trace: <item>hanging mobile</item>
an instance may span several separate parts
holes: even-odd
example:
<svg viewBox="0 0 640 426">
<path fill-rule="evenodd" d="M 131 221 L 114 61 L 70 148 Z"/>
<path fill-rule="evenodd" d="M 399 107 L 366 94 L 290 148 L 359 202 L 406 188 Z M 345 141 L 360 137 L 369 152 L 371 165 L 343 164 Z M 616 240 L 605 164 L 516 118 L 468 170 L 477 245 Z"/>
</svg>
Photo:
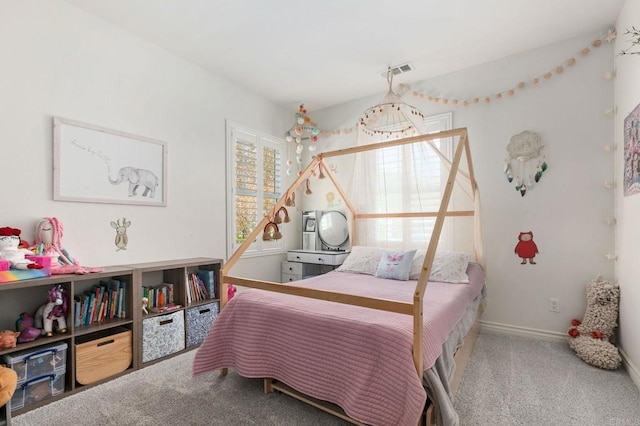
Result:
<svg viewBox="0 0 640 426">
<path fill-rule="evenodd" d="M 504 173 L 509 183 L 512 183 L 515 179 L 515 189 L 520 193 L 522 197 L 539 181 L 548 167 L 544 156 L 541 152 L 544 145 L 541 140 L 539 134 L 527 131 L 522 132 L 513 136 L 507 146 L 507 157 L 505 160 Z"/>
</svg>

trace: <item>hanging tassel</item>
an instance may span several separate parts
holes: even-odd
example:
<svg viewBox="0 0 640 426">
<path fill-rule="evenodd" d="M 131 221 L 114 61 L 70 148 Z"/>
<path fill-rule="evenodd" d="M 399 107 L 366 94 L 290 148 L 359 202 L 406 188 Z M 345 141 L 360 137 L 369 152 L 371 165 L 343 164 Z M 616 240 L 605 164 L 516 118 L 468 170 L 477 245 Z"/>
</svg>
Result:
<svg viewBox="0 0 640 426">
<path fill-rule="evenodd" d="M 319 163 L 318 166 L 319 175 L 318 178 L 321 179 L 325 179 L 326 176 L 325 176 L 323 172 L 323 168 L 322 163 Z"/>
<path fill-rule="evenodd" d="M 305 194 L 309 195 L 313 193 L 312 192 L 310 188 L 310 181 L 308 178 L 306 181 L 306 189 Z"/>
<path fill-rule="evenodd" d="M 277 224 L 281 224 L 282 222 L 282 218 L 280 216 L 280 209 L 277 214 L 275 216 L 273 222 Z"/>
<path fill-rule="evenodd" d="M 278 240 L 282 238 L 282 234 L 281 234 L 277 225 L 275 224 L 274 223 L 275 229 L 275 231 L 272 237 L 273 240 Z"/>
<path fill-rule="evenodd" d="M 293 192 L 289 195 L 288 195 L 285 201 L 285 206 L 290 207 L 295 207 L 295 192 Z"/>
</svg>

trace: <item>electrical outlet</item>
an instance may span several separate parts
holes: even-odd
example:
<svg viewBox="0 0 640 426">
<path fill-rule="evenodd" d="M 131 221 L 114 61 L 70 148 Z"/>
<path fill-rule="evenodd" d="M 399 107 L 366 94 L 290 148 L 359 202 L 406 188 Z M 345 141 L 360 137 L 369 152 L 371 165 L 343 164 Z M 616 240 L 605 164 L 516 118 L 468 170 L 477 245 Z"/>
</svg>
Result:
<svg viewBox="0 0 640 426">
<path fill-rule="evenodd" d="M 555 298 L 550 298 L 548 299 L 549 305 L 549 311 L 552 312 L 560 312 L 559 303 L 559 299 Z"/>
</svg>

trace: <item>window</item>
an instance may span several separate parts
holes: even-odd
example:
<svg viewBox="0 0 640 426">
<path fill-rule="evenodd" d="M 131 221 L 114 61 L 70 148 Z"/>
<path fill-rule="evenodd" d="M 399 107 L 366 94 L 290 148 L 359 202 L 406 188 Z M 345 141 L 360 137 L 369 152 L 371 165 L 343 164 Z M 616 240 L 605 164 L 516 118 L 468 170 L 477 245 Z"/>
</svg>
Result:
<svg viewBox="0 0 640 426">
<path fill-rule="evenodd" d="M 438 211 L 449 171 L 441 162 L 437 154 L 425 144 L 409 144 L 400 146 L 389 147 L 374 151 L 375 156 L 364 160 L 370 164 L 363 166 L 371 172 L 365 172 L 369 179 L 368 189 L 373 195 L 364 202 L 366 211 L 376 213 L 385 213 Z M 372 234 L 366 237 L 368 245 L 404 248 L 425 248 L 431 237 L 435 223 L 435 218 L 387 218 L 383 219 L 366 220 L 370 223 L 366 230 Z M 452 114 L 448 113 L 425 118 L 426 129 L 431 133 L 452 128 Z M 446 220 L 439 241 L 440 249 L 450 249 L 452 238 L 452 228 Z M 434 145 L 450 160 L 452 153 L 452 138 L 433 140 Z"/>
<path fill-rule="evenodd" d="M 231 122 L 227 122 L 227 153 L 228 174 L 227 178 L 229 191 L 227 197 L 229 230 L 228 235 L 228 252 L 229 256 L 242 244 L 264 217 L 272 214 L 272 209 L 277 202 L 283 190 L 282 161 L 283 156 L 284 142 L 274 137 L 263 134 Z M 284 249 L 283 239 L 263 241 L 259 236 L 251 245 L 245 253 L 259 254 L 269 251 L 279 251 Z"/>
</svg>

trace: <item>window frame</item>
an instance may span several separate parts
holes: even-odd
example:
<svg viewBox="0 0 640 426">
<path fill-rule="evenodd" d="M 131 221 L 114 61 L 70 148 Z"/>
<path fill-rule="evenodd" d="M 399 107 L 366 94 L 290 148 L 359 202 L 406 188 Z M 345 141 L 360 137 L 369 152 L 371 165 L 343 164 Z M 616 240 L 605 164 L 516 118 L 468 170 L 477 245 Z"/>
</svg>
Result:
<svg viewBox="0 0 640 426">
<path fill-rule="evenodd" d="M 284 172 L 284 162 L 286 158 L 286 144 L 284 140 L 252 129 L 243 125 L 227 120 L 226 125 L 226 183 L 227 225 L 226 233 L 227 259 L 231 256 L 242 243 L 236 243 L 236 202 L 235 198 L 239 191 L 236 185 L 237 164 L 236 153 L 236 142 L 254 143 L 257 147 L 257 167 L 256 174 L 258 191 L 256 191 L 257 203 L 257 211 L 256 224 L 260 223 L 264 216 L 260 216 L 260 211 L 263 211 L 264 198 L 273 198 L 276 202 L 288 188 L 284 187 L 287 183 Z M 266 146 L 279 151 L 280 162 L 279 167 L 280 192 L 276 192 L 274 197 L 264 195 L 262 181 L 264 174 L 263 150 Z M 286 253 L 284 238 L 277 240 L 263 241 L 259 235 L 242 256 L 242 258 Z"/>
</svg>

